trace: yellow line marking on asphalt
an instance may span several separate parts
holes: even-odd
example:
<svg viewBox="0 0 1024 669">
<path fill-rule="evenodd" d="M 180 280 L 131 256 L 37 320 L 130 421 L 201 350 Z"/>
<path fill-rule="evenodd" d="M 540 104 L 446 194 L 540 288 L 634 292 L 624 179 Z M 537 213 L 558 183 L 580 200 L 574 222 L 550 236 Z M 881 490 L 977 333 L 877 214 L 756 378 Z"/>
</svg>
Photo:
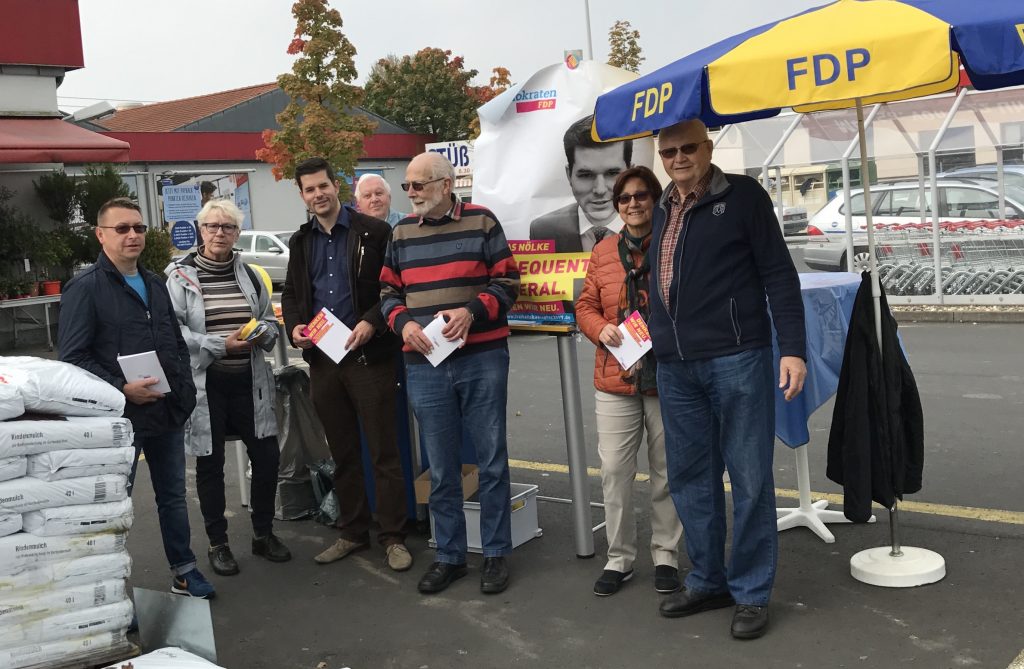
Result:
<svg viewBox="0 0 1024 669">
<path fill-rule="evenodd" d="M 900 503 L 899 508 L 904 511 L 932 515 L 1019 525 L 1024 525 L 1024 512 L 985 508 L 948 505 L 925 502 L 904 501 Z M 568 465 L 511 459 L 508 464 L 513 468 L 552 473 L 569 473 Z M 832 504 L 843 504 L 843 494 L 811 492 L 812 499 L 826 499 Z M 791 489 L 777 488 L 775 492 L 777 497 L 792 499 L 799 499 L 799 491 Z M 589 477 L 600 477 L 600 469 L 588 466 L 587 473 Z M 650 476 L 638 472 L 636 481 L 648 481 Z M 1011 666 L 1011 669 L 1024 669 L 1024 656 L 1019 666 Z M 727 491 L 732 490 L 727 482 L 725 486 Z"/>
<path fill-rule="evenodd" d="M 1024 669 L 1024 650 L 1016 657 L 1006 669 Z"/>
</svg>

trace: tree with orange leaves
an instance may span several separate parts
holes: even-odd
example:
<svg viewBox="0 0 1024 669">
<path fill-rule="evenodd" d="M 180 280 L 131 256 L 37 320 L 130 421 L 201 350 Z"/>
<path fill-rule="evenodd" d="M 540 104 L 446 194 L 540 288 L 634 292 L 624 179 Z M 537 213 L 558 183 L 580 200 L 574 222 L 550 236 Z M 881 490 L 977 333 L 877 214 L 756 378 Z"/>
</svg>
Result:
<svg viewBox="0 0 1024 669">
<path fill-rule="evenodd" d="M 288 54 L 298 55 L 291 72 L 279 76 L 277 82 L 290 99 L 289 105 L 275 117 L 280 127 L 278 131 L 267 130 L 262 133 L 265 147 L 257 151 L 257 158 L 274 165 L 273 172 L 276 179 L 293 178 L 296 164 L 309 157 L 323 156 L 339 174 L 354 174 L 356 164 L 363 151 L 363 139 L 372 134 L 377 124 L 365 116 L 352 114 L 350 110 L 361 103 L 362 90 L 351 83 L 357 76 L 353 58 L 357 50 L 341 31 L 342 19 L 339 12 L 328 7 L 327 0 L 299 0 L 293 4 L 292 13 L 297 22 L 294 36 L 287 49 Z M 347 200 L 350 195 L 348 186 L 341 180 L 341 200 Z"/>
</svg>

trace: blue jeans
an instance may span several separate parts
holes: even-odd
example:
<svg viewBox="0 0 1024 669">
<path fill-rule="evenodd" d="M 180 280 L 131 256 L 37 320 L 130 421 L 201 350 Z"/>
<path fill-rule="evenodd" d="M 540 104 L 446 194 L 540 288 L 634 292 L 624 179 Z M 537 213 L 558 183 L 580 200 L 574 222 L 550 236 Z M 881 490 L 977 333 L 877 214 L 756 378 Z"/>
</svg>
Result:
<svg viewBox="0 0 1024 669">
<path fill-rule="evenodd" d="M 165 554 L 174 575 L 183 575 L 196 567 L 196 559 L 190 547 L 190 530 L 186 500 L 185 461 L 183 431 L 156 434 L 135 434 L 135 459 L 129 479 L 129 495 L 133 491 L 134 481 L 140 453 L 144 453 L 149 469 L 157 506 L 159 523 Z"/>
<path fill-rule="evenodd" d="M 771 348 L 760 348 L 711 359 L 658 362 L 657 383 L 663 416 L 669 489 L 684 528 L 686 549 L 693 568 L 686 580 L 686 589 L 704 593 L 719 593 L 728 590 L 738 604 L 768 605 L 776 569 L 778 549 L 773 472 L 774 432 L 774 379 Z M 728 568 L 725 563 L 726 518 L 723 472 L 728 468 L 733 498 L 733 539 Z"/>
<path fill-rule="evenodd" d="M 506 415 L 509 356 L 506 348 L 450 357 L 435 368 L 428 363 L 407 365 L 408 394 L 419 425 L 420 436 L 429 460 L 431 476 L 430 509 L 434 523 L 434 538 L 437 545 L 437 562 L 462 565 L 466 561 L 467 543 L 462 491 L 460 454 L 463 430 L 471 435 L 479 467 L 480 530 L 484 557 L 495 557 L 508 554 L 512 551 L 511 532 L 510 482 L 506 436 Z"/>
</svg>

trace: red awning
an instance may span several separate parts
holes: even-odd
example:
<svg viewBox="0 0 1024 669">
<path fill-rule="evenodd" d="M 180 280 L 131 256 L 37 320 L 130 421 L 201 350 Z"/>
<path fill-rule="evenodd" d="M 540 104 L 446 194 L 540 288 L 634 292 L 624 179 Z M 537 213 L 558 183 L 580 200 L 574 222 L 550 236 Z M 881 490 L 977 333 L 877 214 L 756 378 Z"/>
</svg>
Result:
<svg viewBox="0 0 1024 669">
<path fill-rule="evenodd" d="M 79 163 L 102 162 L 128 162 L 130 144 L 76 126 L 58 119 L 2 118 L 0 122 L 0 163 Z"/>
</svg>

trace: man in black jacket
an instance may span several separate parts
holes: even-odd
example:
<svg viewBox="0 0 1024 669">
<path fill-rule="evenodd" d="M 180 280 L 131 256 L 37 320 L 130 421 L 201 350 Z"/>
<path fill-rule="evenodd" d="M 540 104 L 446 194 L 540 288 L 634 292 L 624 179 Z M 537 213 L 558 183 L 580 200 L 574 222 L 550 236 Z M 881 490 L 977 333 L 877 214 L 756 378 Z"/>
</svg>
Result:
<svg viewBox="0 0 1024 669">
<path fill-rule="evenodd" d="M 307 208 L 313 215 L 289 240 L 290 255 L 282 298 L 282 311 L 293 346 L 303 349 L 303 357 L 310 365 L 310 395 L 324 428 L 335 465 L 334 488 L 338 498 L 340 514 L 337 523 L 341 536 L 336 542 L 314 558 L 320 564 L 330 563 L 369 547 L 371 516 L 364 480 L 360 438 L 360 424 L 367 441 L 375 475 L 376 511 L 381 528 L 377 541 L 385 548 L 387 565 L 396 572 L 410 569 L 413 559 L 404 544 L 407 509 L 404 479 L 396 439 L 396 368 L 398 341 L 386 326 L 380 308 L 380 274 L 390 232 L 388 224 L 340 204 L 336 178 L 329 164 L 322 158 L 311 158 L 297 165 L 295 179 Z M 337 364 L 313 344 L 306 331 L 307 324 L 324 308 L 353 330 L 346 347 L 350 352 Z"/>
<path fill-rule="evenodd" d="M 774 397 L 770 322 L 766 301 L 770 303 L 781 354 L 779 384 L 788 401 L 801 391 L 805 375 L 805 332 L 799 280 L 765 189 L 749 176 L 726 174 L 711 163 L 712 146 L 703 123 L 694 119 L 660 131 L 659 153 L 672 182 L 655 210 L 651 248 L 651 334 L 658 363 L 657 382 L 665 426 L 669 489 L 684 526 L 687 552 L 694 567 L 686 579 L 686 590 L 666 598 L 659 610 L 667 617 L 679 617 L 736 604 L 731 633 L 737 638 L 757 638 L 765 632 L 778 552 L 773 472 L 774 431 Z M 733 539 L 728 566 L 725 561 L 726 524 L 723 473 L 728 467 L 733 501 Z"/>
<path fill-rule="evenodd" d="M 116 198 L 105 203 L 99 211 L 96 230 L 102 249 L 96 263 L 65 285 L 61 300 L 58 341 L 60 359 L 92 372 L 123 392 L 126 397 L 125 416 L 131 420 L 135 437 L 136 457 L 128 483 L 133 484 L 139 453 L 145 453 L 155 494 L 165 553 L 174 575 L 171 590 L 179 594 L 212 599 L 216 591 L 196 567 L 196 559 L 191 550 L 186 498 L 183 426 L 196 405 L 196 392 L 190 369 L 190 358 L 163 280 L 137 263 L 145 245 L 146 229 L 139 206 L 128 198 Z M 118 356 L 155 351 L 171 392 L 163 394 L 149 388 L 160 380 L 153 377 L 128 383 L 117 361 Z"/>
</svg>

